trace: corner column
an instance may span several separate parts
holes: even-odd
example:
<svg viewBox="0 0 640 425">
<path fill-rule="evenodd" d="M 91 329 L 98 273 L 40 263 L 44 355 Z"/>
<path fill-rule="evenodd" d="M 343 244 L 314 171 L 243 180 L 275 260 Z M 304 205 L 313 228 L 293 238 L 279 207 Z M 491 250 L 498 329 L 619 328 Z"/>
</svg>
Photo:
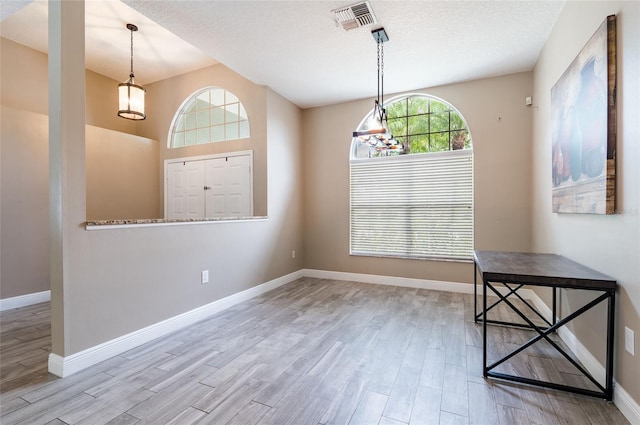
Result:
<svg viewBox="0 0 640 425">
<path fill-rule="evenodd" d="M 48 66 L 49 100 L 49 203 L 50 259 L 52 353 L 49 358 L 49 372 L 62 376 L 62 369 L 56 359 L 64 358 L 68 353 L 69 341 L 65 330 L 68 326 L 65 304 L 72 289 L 70 269 L 70 255 L 74 241 L 73 233 L 80 231 L 81 225 L 85 220 L 86 202 L 85 181 L 85 1 L 72 1 L 50 0 L 48 4 L 48 27 L 49 43 Z"/>
</svg>

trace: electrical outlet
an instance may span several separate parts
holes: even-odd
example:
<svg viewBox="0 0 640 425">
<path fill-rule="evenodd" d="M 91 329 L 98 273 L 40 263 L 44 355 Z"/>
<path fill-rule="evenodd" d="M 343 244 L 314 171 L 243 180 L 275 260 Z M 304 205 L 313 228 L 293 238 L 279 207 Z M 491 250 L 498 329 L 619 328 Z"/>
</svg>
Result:
<svg viewBox="0 0 640 425">
<path fill-rule="evenodd" d="M 201 284 L 205 284 L 209 283 L 209 271 L 207 270 L 205 270 L 201 272 Z"/>
<path fill-rule="evenodd" d="M 296 251 L 294 250 L 292 250 L 291 253 L 291 258 L 295 259 L 296 255 Z"/>
<path fill-rule="evenodd" d="M 635 355 L 634 348 L 634 331 L 627 327 L 625 327 L 625 350 L 630 354 L 633 356 Z"/>
</svg>

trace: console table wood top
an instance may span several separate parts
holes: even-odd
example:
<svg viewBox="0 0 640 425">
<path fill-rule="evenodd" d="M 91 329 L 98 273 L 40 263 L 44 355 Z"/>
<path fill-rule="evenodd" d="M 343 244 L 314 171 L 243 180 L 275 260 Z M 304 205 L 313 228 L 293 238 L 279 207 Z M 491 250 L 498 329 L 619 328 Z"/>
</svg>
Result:
<svg viewBox="0 0 640 425">
<path fill-rule="evenodd" d="M 617 286 L 616 280 L 599 272 L 559 255 L 553 254 L 488 251 L 474 251 L 474 260 L 484 280 L 500 282 L 510 282 L 541 286 L 558 287 L 576 289 L 615 290 Z"/>
</svg>

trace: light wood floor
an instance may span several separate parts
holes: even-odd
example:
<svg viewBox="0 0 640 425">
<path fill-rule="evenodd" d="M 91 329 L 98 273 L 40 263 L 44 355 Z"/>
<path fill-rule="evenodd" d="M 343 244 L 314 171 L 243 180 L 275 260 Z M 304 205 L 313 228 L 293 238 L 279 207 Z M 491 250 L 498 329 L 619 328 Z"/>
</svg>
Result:
<svg viewBox="0 0 640 425">
<path fill-rule="evenodd" d="M 593 398 L 483 379 L 481 372 L 482 353 L 481 326 L 473 322 L 473 296 L 463 294 L 314 279 L 302 279 L 227 310 L 193 326 L 130 351 L 62 380 L 47 373 L 47 355 L 50 349 L 49 305 L 43 304 L 1 313 L 0 408 L 2 425 L 22 423 L 35 424 L 275 424 L 378 424 L 382 425 L 423 424 L 628 424 L 615 405 Z M 504 367 L 531 375 L 574 384 L 581 379 L 552 349 L 531 347 Z M 503 327 L 490 327 L 491 358 L 530 336 L 529 332 Z M 496 313 L 504 318 L 511 314 L 504 309 Z"/>
</svg>

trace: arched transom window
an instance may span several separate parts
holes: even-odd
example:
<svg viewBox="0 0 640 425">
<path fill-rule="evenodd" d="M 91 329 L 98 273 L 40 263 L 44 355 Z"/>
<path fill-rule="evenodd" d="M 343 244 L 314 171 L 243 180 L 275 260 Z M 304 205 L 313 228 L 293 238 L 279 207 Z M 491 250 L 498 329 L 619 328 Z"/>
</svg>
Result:
<svg viewBox="0 0 640 425">
<path fill-rule="evenodd" d="M 249 122 L 245 108 L 236 96 L 229 91 L 219 87 L 209 87 L 198 91 L 185 100 L 183 104 L 177 112 L 172 124 L 169 140 L 169 147 L 174 148 L 246 138 L 250 137 L 250 129 Z"/>
<path fill-rule="evenodd" d="M 353 138 L 350 159 L 350 251 L 352 255 L 379 256 L 470 261 L 473 254 L 473 178 L 471 134 L 461 113 L 442 99 L 420 94 L 401 97 L 386 103 L 389 129 L 394 138 L 378 139 L 371 136 Z M 358 131 L 367 130 L 368 116 L 361 121 Z"/>
</svg>

